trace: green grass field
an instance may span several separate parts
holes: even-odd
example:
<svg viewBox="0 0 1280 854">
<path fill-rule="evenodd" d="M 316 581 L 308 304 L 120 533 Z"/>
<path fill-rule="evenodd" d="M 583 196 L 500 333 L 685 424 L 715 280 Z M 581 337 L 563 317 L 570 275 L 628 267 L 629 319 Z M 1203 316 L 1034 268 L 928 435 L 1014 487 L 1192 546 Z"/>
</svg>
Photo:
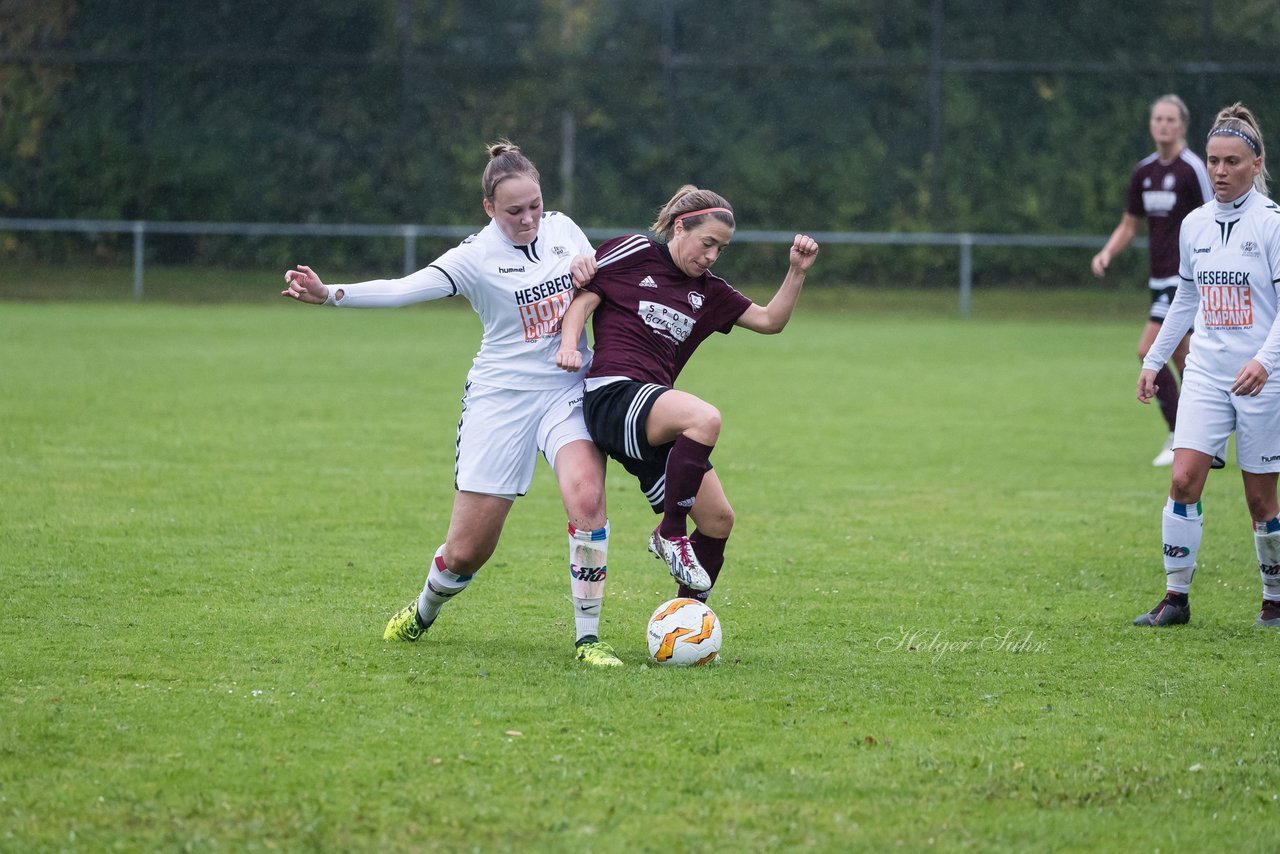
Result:
<svg viewBox="0 0 1280 854">
<path fill-rule="evenodd" d="M 545 465 L 511 516 L 497 555 L 419 644 L 383 643 L 385 619 L 415 595 L 448 518 L 458 397 L 480 330 L 464 304 L 339 313 L 266 299 L 216 304 L 114 301 L 0 302 L 0 664 L 0 851 L 472 850 L 493 851 L 1275 850 L 1280 786 L 1275 680 L 1280 635 L 1252 628 L 1261 592 L 1237 468 L 1212 474 L 1205 499 L 1206 529 L 1191 626 L 1153 633 L 1128 624 L 1162 594 L 1158 520 L 1169 472 L 1148 465 L 1163 435 L 1158 413 L 1133 401 L 1142 296 L 1028 293 L 976 295 L 973 318 L 954 318 L 952 296 L 812 293 L 782 337 L 738 333 L 709 341 L 680 384 L 719 405 L 726 424 L 714 460 L 739 517 L 714 603 L 725 627 L 722 660 L 708 669 L 646 667 L 644 619 L 674 588 L 643 547 L 654 520 L 626 472 L 610 468 L 611 554 L 603 631 L 628 665 L 612 672 L 586 671 L 573 660 L 562 510 Z"/>
</svg>

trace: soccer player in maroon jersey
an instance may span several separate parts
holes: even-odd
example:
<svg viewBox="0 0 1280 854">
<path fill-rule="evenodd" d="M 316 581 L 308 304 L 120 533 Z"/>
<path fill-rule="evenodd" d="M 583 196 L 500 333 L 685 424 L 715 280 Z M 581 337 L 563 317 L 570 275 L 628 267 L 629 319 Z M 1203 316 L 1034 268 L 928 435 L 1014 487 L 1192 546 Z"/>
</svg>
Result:
<svg viewBox="0 0 1280 854">
<path fill-rule="evenodd" d="M 1148 220 L 1151 308 L 1138 345 L 1138 359 L 1143 360 L 1160 330 L 1178 285 L 1179 233 L 1182 221 L 1188 213 L 1211 199 L 1208 174 L 1202 160 L 1188 148 L 1186 143 L 1189 115 L 1186 105 L 1177 95 L 1169 94 L 1158 98 L 1150 108 L 1150 133 L 1156 144 L 1156 151 L 1140 161 L 1131 176 L 1125 213 L 1103 248 L 1092 258 L 1091 269 L 1096 276 L 1102 277 L 1114 257 L 1130 245 L 1137 232 L 1139 219 L 1144 217 Z M 1182 376 L 1189 347 L 1190 330 L 1185 330 L 1172 355 L 1172 363 L 1177 369 L 1177 379 L 1167 364 L 1161 368 L 1157 381 L 1160 390 L 1157 399 L 1168 426 L 1168 437 L 1152 465 L 1165 466 L 1173 463 L 1172 445 L 1179 397 L 1179 381 Z M 1215 468 L 1226 463 L 1215 458 Z"/>
<path fill-rule="evenodd" d="M 597 248 L 595 277 L 571 303 L 562 320 L 562 341 L 573 341 L 593 316 L 594 358 L 585 380 L 584 414 L 594 442 L 638 478 L 644 494 L 662 520 L 650 538 L 649 549 L 664 562 L 680 584 L 679 595 L 705 600 L 721 569 L 735 515 L 709 459 L 720 432 L 720 411 L 696 396 L 673 388 L 676 378 L 697 347 L 714 332 L 729 333 L 736 325 L 763 334 L 778 334 L 789 321 L 806 276 L 818 253 L 818 243 L 806 235 L 796 235 L 790 248 L 788 271 L 775 296 L 764 306 L 756 304 L 709 270 L 733 236 L 736 222 L 729 202 L 714 192 L 686 184 L 663 206 L 650 230 L 666 243 L 637 234 L 614 238 Z M 562 343 L 556 361 L 566 371 L 579 370 L 582 354 Z M 691 515 L 697 528 L 690 536 L 687 521 Z"/>
</svg>

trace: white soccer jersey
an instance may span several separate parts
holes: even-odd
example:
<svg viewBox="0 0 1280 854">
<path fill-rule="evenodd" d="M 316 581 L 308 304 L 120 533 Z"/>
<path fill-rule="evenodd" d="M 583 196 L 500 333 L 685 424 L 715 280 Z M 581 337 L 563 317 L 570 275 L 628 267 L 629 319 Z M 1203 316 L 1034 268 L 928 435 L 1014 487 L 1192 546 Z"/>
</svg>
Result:
<svg viewBox="0 0 1280 854">
<path fill-rule="evenodd" d="M 1227 203 L 1212 201 L 1191 212 L 1183 222 L 1180 235 L 1180 285 L 1160 333 L 1144 361 L 1144 368 L 1157 371 L 1168 359 L 1183 331 L 1190 327 L 1193 317 L 1195 332 L 1186 365 L 1187 376 L 1197 375 L 1216 387 L 1229 389 L 1240 369 L 1251 359 L 1256 359 L 1272 376 L 1272 381 L 1280 382 L 1275 373 L 1280 361 L 1280 324 L 1276 323 L 1278 312 L 1277 286 L 1280 281 L 1280 206 L 1254 189 L 1241 199 Z"/>
<path fill-rule="evenodd" d="M 483 322 L 482 342 L 467 378 L 471 381 L 500 388 L 533 390 L 558 388 L 580 383 L 591 362 L 585 332 L 578 346 L 583 358 L 583 369 L 574 375 L 559 368 L 555 364 L 562 315 L 575 293 L 569 264 L 576 255 L 594 253 L 583 232 L 567 215 L 545 212 L 535 242 L 526 246 L 512 244 L 493 221 L 421 270 L 403 278 L 330 286 L 330 300 L 342 307 L 382 307 L 397 306 L 462 294 L 470 303 Z M 341 289 L 342 299 L 335 299 Z"/>
</svg>

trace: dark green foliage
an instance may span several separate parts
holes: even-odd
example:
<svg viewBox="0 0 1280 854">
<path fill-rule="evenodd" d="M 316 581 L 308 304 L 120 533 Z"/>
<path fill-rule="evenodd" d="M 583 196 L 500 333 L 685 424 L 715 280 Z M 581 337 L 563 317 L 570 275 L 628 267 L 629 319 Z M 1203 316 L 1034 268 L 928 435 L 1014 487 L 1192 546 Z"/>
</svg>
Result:
<svg viewBox="0 0 1280 854">
<path fill-rule="evenodd" d="M 518 141 L 541 167 L 547 199 L 590 227 L 643 228 L 679 184 L 690 182 L 717 189 L 734 202 L 742 229 L 1106 234 L 1120 216 L 1128 172 L 1150 149 L 1146 107 L 1161 93 L 1179 91 L 1192 108 L 1191 145 L 1198 149 L 1214 110 L 1239 98 L 1254 108 L 1266 128 L 1280 125 L 1279 69 L 1272 55 L 1280 30 L 1273 0 L 1245 0 L 1228 13 L 1194 0 L 1165 3 L 1156 19 L 1149 8 L 1102 1 L 1054 5 L 963 1 L 905 4 L 880 0 L 671 4 L 657 0 L 569 0 L 515 3 L 412 0 L 218 3 L 123 1 L 32 6 L 1 61 L 0 153 L 12 166 L 0 179 L 0 215 L 113 219 L 482 224 L 478 179 L 486 143 L 502 135 Z M 950 286 L 956 275 L 954 253 L 911 248 L 825 265 L 833 280 Z M 974 281 L 1084 282 L 1090 278 L 1079 256 L 1017 251 L 983 257 Z M 153 247 L 154 260 L 178 263 L 277 263 L 261 242 L 193 239 Z M 52 235 L 19 235 L 0 245 L 0 253 L 58 258 L 85 241 Z M 372 241 L 334 244 L 334 255 L 311 258 L 395 270 L 399 260 Z M 724 274 L 752 278 L 777 250 L 743 245 L 724 259 Z M 566 125 L 573 130 L 572 174 L 565 172 Z M 114 254 L 118 240 L 104 237 L 99 250 Z"/>
</svg>

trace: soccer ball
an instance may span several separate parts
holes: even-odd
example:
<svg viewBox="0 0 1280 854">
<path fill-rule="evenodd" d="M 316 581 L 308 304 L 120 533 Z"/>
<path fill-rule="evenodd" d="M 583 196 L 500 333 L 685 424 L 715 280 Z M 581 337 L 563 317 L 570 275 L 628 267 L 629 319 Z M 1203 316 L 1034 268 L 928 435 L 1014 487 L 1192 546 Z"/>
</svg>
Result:
<svg viewBox="0 0 1280 854">
<path fill-rule="evenodd" d="M 676 598 L 664 603 L 655 610 L 648 621 L 647 632 L 650 658 L 659 665 L 672 666 L 700 666 L 714 661 L 718 655 L 722 637 L 720 622 L 715 614 L 706 604 L 691 598 Z"/>
</svg>

